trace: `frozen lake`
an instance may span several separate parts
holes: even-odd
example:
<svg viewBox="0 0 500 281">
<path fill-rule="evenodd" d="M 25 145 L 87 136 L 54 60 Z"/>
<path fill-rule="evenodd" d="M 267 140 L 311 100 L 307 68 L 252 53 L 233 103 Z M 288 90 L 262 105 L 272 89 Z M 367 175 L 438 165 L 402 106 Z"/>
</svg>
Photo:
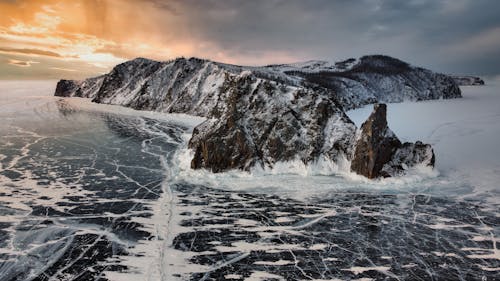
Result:
<svg viewBox="0 0 500 281">
<path fill-rule="evenodd" d="M 462 87 L 464 99 L 388 105 L 389 125 L 403 141 L 421 140 L 434 145 L 437 161 L 436 171 L 416 170 L 408 177 L 370 181 L 322 164 L 305 167 L 299 163 L 285 163 L 271 171 L 231 172 L 216 175 L 188 169 L 189 152 L 185 148 L 192 129 L 201 119 L 186 116 L 141 112 L 115 106 L 99 105 L 78 98 L 64 99 L 52 97 L 56 81 L 0 81 L 0 280 L 382 280 L 500 280 L 500 215 L 498 211 L 500 203 L 500 88 L 495 83 L 482 87 Z M 359 125 L 370 114 L 371 106 L 347 113 Z"/>
</svg>

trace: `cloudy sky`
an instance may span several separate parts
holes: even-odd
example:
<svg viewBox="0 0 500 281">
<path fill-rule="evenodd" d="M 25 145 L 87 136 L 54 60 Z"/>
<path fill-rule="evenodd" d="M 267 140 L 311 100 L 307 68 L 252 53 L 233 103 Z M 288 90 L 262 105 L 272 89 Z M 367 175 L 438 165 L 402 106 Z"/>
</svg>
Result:
<svg viewBox="0 0 500 281">
<path fill-rule="evenodd" d="M 458 73 L 496 76 L 500 74 L 500 1 L 494 0 L 316 0 L 301 1 L 289 0 L 235 1 L 227 0 L 47 0 L 0 0 L 0 79 L 80 78 L 106 72 L 115 64 L 139 56 L 162 60 L 183 56 L 196 56 L 229 63 L 252 65 L 293 62 L 313 59 L 338 60 L 370 54 L 384 54 L 394 56 L 420 66 L 447 73 Z"/>
</svg>

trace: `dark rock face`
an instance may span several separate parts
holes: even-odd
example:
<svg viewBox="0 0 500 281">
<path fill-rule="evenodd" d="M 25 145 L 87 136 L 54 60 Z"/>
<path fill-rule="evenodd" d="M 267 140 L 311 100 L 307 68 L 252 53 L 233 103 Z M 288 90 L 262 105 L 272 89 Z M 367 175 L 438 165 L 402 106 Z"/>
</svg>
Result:
<svg viewBox="0 0 500 281">
<path fill-rule="evenodd" d="M 357 129 L 350 119 L 345 115 L 344 110 L 360 107 L 370 103 L 461 97 L 460 90 L 451 77 L 412 66 L 399 60 L 385 56 L 368 56 L 332 64 L 321 60 L 297 64 L 250 67 L 230 65 L 194 58 L 160 62 L 139 58 L 118 65 L 108 74 L 81 81 L 60 80 L 55 93 L 58 96 L 91 98 L 93 102 L 122 105 L 136 109 L 173 113 L 182 113 L 205 117 L 207 120 L 195 128 L 188 146 L 196 152 L 191 164 L 194 169 L 205 168 L 217 172 L 233 169 L 247 170 L 256 165 L 271 167 L 278 161 L 299 160 L 307 164 L 322 159 L 338 164 L 353 160 L 353 170 L 370 177 L 387 176 L 407 167 L 391 158 L 402 145 L 385 125 L 385 111 L 380 106 L 380 116 L 370 122 L 370 138 L 357 145 L 355 140 Z M 420 158 L 410 157 L 404 153 L 417 153 L 408 148 L 398 153 L 410 166 Z M 396 161 L 385 170 L 383 166 L 392 160 Z"/>
<path fill-rule="evenodd" d="M 55 96 L 68 97 L 94 98 L 94 93 L 98 91 L 102 87 L 103 81 L 106 77 L 106 75 L 90 78 L 83 81 L 65 80 L 60 80 L 56 87 Z"/>
<path fill-rule="evenodd" d="M 480 77 L 470 76 L 465 76 L 451 75 L 452 78 L 458 85 L 463 86 L 476 86 L 485 85 L 485 82 Z"/>
<path fill-rule="evenodd" d="M 238 126 L 234 129 L 235 124 L 225 124 L 219 127 L 209 134 L 205 135 L 205 138 L 190 142 L 189 147 L 195 149 L 195 155 L 190 165 L 194 169 L 207 168 L 212 170 L 212 172 L 221 172 L 230 169 L 239 169 L 248 170 L 255 162 L 258 157 L 256 147 L 252 144 L 248 135 Z M 196 129 L 194 134 L 198 134 L 200 129 Z"/>
<path fill-rule="evenodd" d="M 383 175 L 381 173 L 383 166 L 391 160 L 392 156 L 401 145 L 401 143 L 392 131 L 387 127 L 386 114 L 387 109 L 385 104 L 375 104 L 374 109 L 368 120 L 363 123 L 361 129 L 361 136 L 357 142 L 353 160 L 352 159 L 351 170 L 357 173 L 365 176 L 369 178 L 375 178 Z"/>
<path fill-rule="evenodd" d="M 421 164 L 428 166 L 433 166 L 435 157 L 432 149 L 430 145 L 419 142 L 402 144 L 393 132 L 388 128 L 387 124 L 386 115 L 387 109 L 385 104 L 375 104 L 374 109 L 368 120 L 364 122 L 361 128 L 361 134 L 356 144 L 353 159 L 351 165 L 352 171 L 369 178 L 388 177 L 402 174 L 406 170 L 411 167 Z"/>
<path fill-rule="evenodd" d="M 356 130 L 355 126 L 333 100 L 325 98 L 325 93 L 280 85 L 250 76 L 238 76 L 228 80 L 225 85 L 229 90 L 225 108 L 218 119 L 209 119 L 194 129 L 193 135 L 189 143 L 189 147 L 195 150 L 195 156 L 192 162 L 192 168 L 206 168 L 215 172 L 219 172 L 234 168 L 247 170 L 256 165 L 272 167 L 278 161 L 300 160 L 306 163 L 316 160 L 322 155 L 334 161 L 349 157 Z"/>
<path fill-rule="evenodd" d="M 78 85 L 71 80 L 63 80 L 65 79 L 58 81 L 55 92 L 55 96 L 67 97 L 76 96 L 76 93 L 78 89 Z"/>
</svg>

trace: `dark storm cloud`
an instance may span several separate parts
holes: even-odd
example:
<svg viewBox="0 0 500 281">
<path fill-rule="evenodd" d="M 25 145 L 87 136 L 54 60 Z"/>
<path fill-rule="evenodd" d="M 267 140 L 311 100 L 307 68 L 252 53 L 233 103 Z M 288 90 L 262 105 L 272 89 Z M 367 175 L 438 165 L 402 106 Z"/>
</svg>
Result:
<svg viewBox="0 0 500 281">
<path fill-rule="evenodd" d="M 171 2 L 166 9 L 174 10 L 185 19 L 183 30 L 191 36 L 210 43 L 231 56 L 257 56 L 278 50 L 294 54 L 298 58 L 315 58 L 338 59 L 366 54 L 381 53 L 396 56 L 416 64 L 432 68 L 443 72 L 493 74 L 500 73 L 498 62 L 500 55 L 500 1 L 474 0 L 458 0 L 436 1 L 417 0 L 405 1 L 395 0 L 333 1 L 329 0 L 307 1 L 281 0 L 267 1 L 222 1 L 210 0 L 206 1 L 188 0 Z"/>
</svg>

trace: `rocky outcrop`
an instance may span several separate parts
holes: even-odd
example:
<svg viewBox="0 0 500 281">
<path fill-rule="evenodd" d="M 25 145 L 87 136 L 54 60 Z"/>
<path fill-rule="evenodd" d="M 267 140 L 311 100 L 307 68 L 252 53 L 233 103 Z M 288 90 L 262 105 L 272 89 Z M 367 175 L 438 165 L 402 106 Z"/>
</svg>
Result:
<svg viewBox="0 0 500 281">
<path fill-rule="evenodd" d="M 418 150 L 417 146 L 403 150 L 404 145 L 394 145 L 390 140 L 391 150 L 387 151 L 377 148 L 375 142 L 371 146 L 364 142 L 366 151 L 378 151 L 371 167 L 362 167 L 362 146 L 356 146 L 356 127 L 345 114 L 344 110 L 382 101 L 392 102 L 460 97 L 460 90 L 454 81 L 447 76 L 411 66 L 398 60 L 383 56 L 368 56 L 358 60 L 352 59 L 333 64 L 320 61 L 315 61 L 298 64 L 249 67 L 230 65 L 194 58 L 159 62 L 140 58 L 118 65 L 108 74 L 82 81 L 61 80 L 57 86 L 55 96 L 91 98 L 94 102 L 121 105 L 141 110 L 149 110 L 172 113 L 183 113 L 205 117 L 207 120 L 195 128 L 188 146 L 196 152 L 191 164 L 194 169 L 205 168 L 217 172 L 233 169 L 247 170 L 256 165 L 271 167 L 278 161 L 298 160 L 308 163 L 324 158 L 334 162 L 356 160 L 353 170 L 371 177 L 377 177 L 383 170 L 386 176 L 396 174 L 405 169 L 402 160 L 410 166 L 419 161 L 420 157 L 407 155 Z M 379 132 L 377 120 L 371 133 L 387 137 L 387 133 Z M 399 163 L 394 155 L 399 155 Z"/>
<path fill-rule="evenodd" d="M 418 141 L 414 143 L 406 142 L 398 148 L 392 156 L 391 160 L 385 164 L 382 169 L 381 176 L 397 176 L 402 175 L 409 169 L 413 167 L 419 166 L 430 167 L 434 167 L 435 161 L 435 157 L 434 152 L 431 145 L 427 144 Z"/>
<path fill-rule="evenodd" d="M 101 76 L 90 78 L 83 81 L 65 80 L 60 80 L 56 87 L 55 95 L 58 96 L 76 97 L 87 98 L 94 98 L 96 93 L 99 91 L 107 75 Z"/>
<path fill-rule="evenodd" d="M 385 104 L 375 104 L 373 111 L 367 120 L 362 124 L 360 135 L 355 145 L 355 149 L 351 165 L 351 171 L 370 178 L 384 177 L 388 177 L 402 174 L 406 170 L 417 165 L 434 166 L 434 154 L 430 145 L 419 142 L 402 144 L 393 132 L 388 128 L 386 116 L 387 108 Z"/>
<path fill-rule="evenodd" d="M 209 119 L 195 128 L 188 146 L 196 151 L 192 163 L 192 168 L 205 168 L 218 172 L 236 168 L 247 170 L 257 164 L 263 166 L 272 167 L 277 161 L 286 161 L 298 159 L 306 163 L 316 160 L 320 156 L 325 156 L 334 161 L 349 157 L 356 131 L 356 127 L 335 102 L 326 93 L 290 86 L 286 86 L 265 80 L 258 79 L 249 74 L 234 77 L 228 80 L 222 87 L 228 91 L 225 109 L 217 119 Z"/>
<path fill-rule="evenodd" d="M 453 78 L 456 83 L 460 86 L 476 86 L 485 85 L 485 82 L 480 77 L 470 76 L 466 76 L 452 75 L 451 77 Z"/>
<path fill-rule="evenodd" d="M 366 121 L 362 124 L 360 136 L 355 146 L 354 156 L 351 165 L 351 169 L 352 171 L 370 178 L 375 178 L 381 176 L 381 172 L 384 165 L 390 161 L 394 153 L 402 144 L 392 131 L 388 128 L 386 118 L 386 104 L 375 104 L 373 112 Z"/>
</svg>

